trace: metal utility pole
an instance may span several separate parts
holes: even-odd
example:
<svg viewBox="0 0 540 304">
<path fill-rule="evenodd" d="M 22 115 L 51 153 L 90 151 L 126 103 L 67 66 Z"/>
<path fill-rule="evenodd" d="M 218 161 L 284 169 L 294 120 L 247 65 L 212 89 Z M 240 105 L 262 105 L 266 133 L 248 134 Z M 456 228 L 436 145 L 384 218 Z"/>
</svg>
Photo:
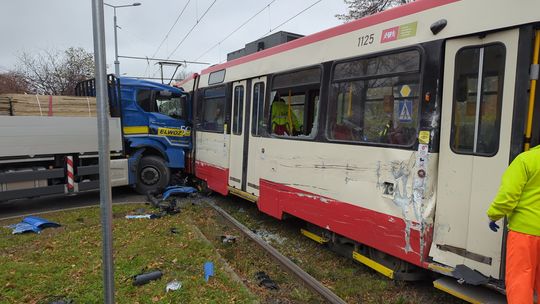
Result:
<svg viewBox="0 0 540 304">
<path fill-rule="evenodd" d="M 118 54 L 118 49 L 117 30 L 117 22 L 116 7 L 113 7 L 114 11 L 114 31 L 115 51 L 115 59 L 114 63 L 115 67 L 115 74 L 118 78 L 120 76 L 120 72 Z"/>
<path fill-rule="evenodd" d="M 116 9 L 119 8 L 126 7 L 139 6 L 142 4 L 137 2 L 132 4 L 126 5 L 122 5 L 116 6 L 105 3 L 103 4 L 113 8 L 114 12 L 114 31 L 115 51 L 115 59 L 114 63 L 115 67 L 115 76 L 119 77 L 120 75 L 119 60 L 118 49 L 117 28 L 118 28 L 117 21 Z"/>
<path fill-rule="evenodd" d="M 109 136 L 108 101 L 106 65 L 105 37 L 104 18 L 104 9 L 103 0 L 92 0 L 92 13 L 95 63 L 95 78 L 97 105 L 98 140 L 99 146 L 99 167 L 100 189 L 100 202 L 102 227 L 103 265 L 104 304 L 114 304 L 114 272 L 112 226 L 112 201 L 110 179 L 110 159 Z"/>
</svg>

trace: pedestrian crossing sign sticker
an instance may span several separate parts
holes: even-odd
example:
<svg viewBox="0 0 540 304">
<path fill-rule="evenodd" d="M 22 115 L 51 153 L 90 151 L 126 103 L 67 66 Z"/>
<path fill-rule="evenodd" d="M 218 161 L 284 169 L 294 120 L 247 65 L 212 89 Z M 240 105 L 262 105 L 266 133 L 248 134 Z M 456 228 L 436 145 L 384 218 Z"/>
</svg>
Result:
<svg viewBox="0 0 540 304">
<path fill-rule="evenodd" d="M 411 112 L 412 114 L 412 100 L 408 99 L 404 100 L 399 100 L 399 121 L 402 122 L 412 122 L 412 117 Z"/>
</svg>

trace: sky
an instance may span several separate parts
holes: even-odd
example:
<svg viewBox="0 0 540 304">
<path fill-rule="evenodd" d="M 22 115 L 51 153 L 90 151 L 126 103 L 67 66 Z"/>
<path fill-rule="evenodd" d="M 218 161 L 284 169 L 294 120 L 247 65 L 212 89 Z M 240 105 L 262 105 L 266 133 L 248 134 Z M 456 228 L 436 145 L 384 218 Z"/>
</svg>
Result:
<svg viewBox="0 0 540 304">
<path fill-rule="evenodd" d="M 113 5 L 124 5 L 140 2 L 141 6 L 117 8 L 119 56 L 128 56 L 161 58 L 174 60 L 199 61 L 214 64 L 226 61 L 227 53 L 243 48 L 245 44 L 267 35 L 281 30 L 306 35 L 315 33 L 342 23 L 334 15 L 347 12 L 347 8 L 342 0 L 139 0 L 131 1 L 109 0 L 105 3 Z M 0 73 L 16 68 L 18 55 L 22 52 L 33 54 L 46 50 L 64 50 L 70 47 L 81 47 L 93 53 L 93 41 L 91 11 L 91 0 L 50 0 L 46 1 L 30 0 L 0 0 L 0 35 L 2 42 L 0 49 Z M 155 62 L 120 58 L 120 74 L 135 77 L 160 77 L 159 69 Z M 105 6 L 106 45 L 108 73 L 114 73 L 114 58 L 113 9 Z M 205 52 L 220 42 L 260 10 L 264 10 L 239 30 L 203 56 Z M 185 72 L 198 72 L 209 65 L 188 64 L 182 68 Z M 315 3 L 315 5 L 279 28 L 276 27 Z M 175 26 L 165 40 L 166 35 L 185 6 L 185 11 Z M 165 77 L 170 77 L 174 68 L 165 68 Z M 187 35 L 192 27 L 192 32 Z"/>
</svg>

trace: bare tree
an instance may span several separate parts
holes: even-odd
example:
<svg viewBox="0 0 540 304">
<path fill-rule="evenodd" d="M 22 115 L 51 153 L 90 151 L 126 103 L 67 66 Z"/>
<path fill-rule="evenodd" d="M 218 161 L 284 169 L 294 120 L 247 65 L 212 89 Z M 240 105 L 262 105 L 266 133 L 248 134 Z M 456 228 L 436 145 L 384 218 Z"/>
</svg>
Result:
<svg viewBox="0 0 540 304">
<path fill-rule="evenodd" d="M 179 71 L 178 71 L 175 77 L 176 82 L 177 81 L 181 81 L 192 76 L 195 72 L 184 69 Z"/>
<path fill-rule="evenodd" d="M 346 22 L 354 20 L 383 11 L 390 8 L 402 5 L 408 3 L 415 1 L 413 0 L 344 0 L 345 4 L 348 4 L 349 12 L 345 14 L 340 14 L 336 15 L 337 18 Z"/>
<path fill-rule="evenodd" d="M 9 93 L 26 93 L 30 92 L 28 85 L 22 76 L 14 72 L 7 72 L 9 73 L 0 74 L 0 94 Z"/>
<path fill-rule="evenodd" d="M 17 73 L 22 76 L 32 93 L 59 95 L 73 95 L 76 84 L 81 81 L 94 77 L 94 67 L 93 54 L 81 48 L 75 48 L 71 47 L 63 51 L 54 51 L 46 50 L 34 55 L 24 52 L 18 57 Z"/>
</svg>

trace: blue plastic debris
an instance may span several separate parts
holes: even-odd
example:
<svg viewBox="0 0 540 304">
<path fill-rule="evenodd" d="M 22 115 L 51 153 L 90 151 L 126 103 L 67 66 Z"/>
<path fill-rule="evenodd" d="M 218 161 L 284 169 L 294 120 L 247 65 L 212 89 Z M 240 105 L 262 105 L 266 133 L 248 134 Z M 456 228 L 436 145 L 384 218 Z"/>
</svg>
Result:
<svg viewBox="0 0 540 304">
<path fill-rule="evenodd" d="M 36 216 L 28 216 L 23 219 L 23 222 L 30 224 L 41 229 L 48 228 L 53 228 L 60 227 L 61 225 Z"/>
<path fill-rule="evenodd" d="M 171 186 L 166 188 L 164 193 L 163 194 L 162 200 L 166 200 L 169 196 L 177 194 L 190 194 L 195 193 L 198 191 L 196 189 L 192 187 L 180 186 Z"/>
<path fill-rule="evenodd" d="M 204 271 L 205 281 L 208 282 L 209 278 L 212 276 L 214 276 L 214 266 L 212 262 L 206 262 L 204 265 Z"/>
<path fill-rule="evenodd" d="M 39 233 L 42 231 L 39 228 L 34 226 L 27 223 L 22 222 L 16 224 L 7 226 L 7 228 L 13 229 L 12 234 L 21 234 L 27 232 L 32 232 Z"/>
<path fill-rule="evenodd" d="M 12 234 L 19 234 L 27 232 L 31 232 L 40 233 L 42 229 L 55 227 L 59 227 L 62 225 L 47 220 L 39 217 L 32 216 L 28 216 L 23 219 L 20 223 L 8 226 L 8 228 L 13 229 Z"/>
</svg>

